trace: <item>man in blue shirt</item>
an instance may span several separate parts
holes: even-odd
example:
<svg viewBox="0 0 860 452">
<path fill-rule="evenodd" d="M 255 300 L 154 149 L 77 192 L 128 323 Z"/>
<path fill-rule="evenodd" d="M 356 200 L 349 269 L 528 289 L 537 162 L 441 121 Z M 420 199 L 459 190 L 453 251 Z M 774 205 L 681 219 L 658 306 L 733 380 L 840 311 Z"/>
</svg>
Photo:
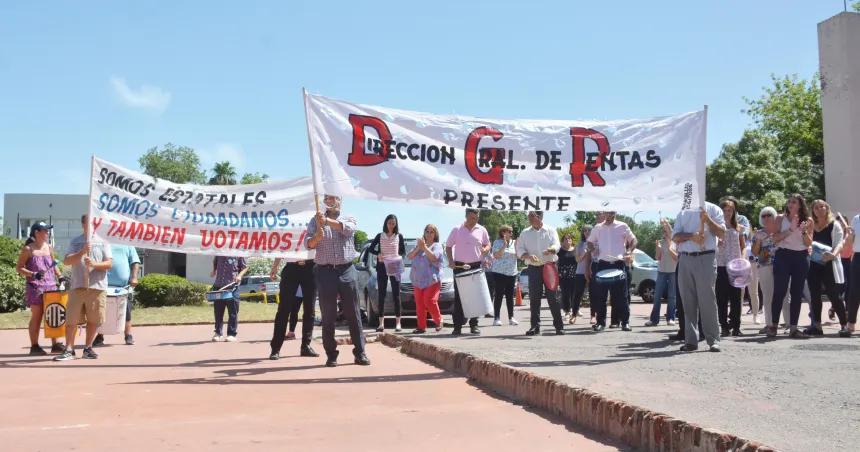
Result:
<svg viewBox="0 0 860 452">
<path fill-rule="evenodd" d="M 141 261 L 135 248 L 127 245 L 111 245 L 111 250 L 113 257 L 112 266 L 108 274 L 108 286 L 123 288 L 130 285 L 132 289 L 138 284 L 138 272 Z M 132 346 L 134 342 L 131 332 L 131 314 L 133 298 L 133 292 L 129 290 L 126 306 L 126 318 L 124 334 L 125 343 Z M 95 339 L 94 346 L 100 346 L 104 345 L 104 338 L 102 334 L 98 334 Z"/>
</svg>

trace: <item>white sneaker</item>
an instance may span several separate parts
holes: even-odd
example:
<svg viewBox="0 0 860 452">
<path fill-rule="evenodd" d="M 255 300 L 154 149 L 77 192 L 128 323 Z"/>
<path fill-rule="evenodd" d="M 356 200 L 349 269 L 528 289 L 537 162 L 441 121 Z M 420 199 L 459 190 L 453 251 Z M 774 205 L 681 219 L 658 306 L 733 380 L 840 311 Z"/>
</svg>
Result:
<svg viewBox="0 0 860 452">
<path fill-rule="evenodd" d="M 237 340 L 236 336 L 229 336 L 229 334 L 226 338 L 226 342 L 236 342 Z"/>
<path fill-rule="evenodd" d="M 647 321 L 644 325 L 644 326 L 649 327 L 657 326 L 659 325 L 650 321 Z"/>
<path fill-rule="evenodd" d="M 224 340 L 223 336 L 221 336 L 217 334 L 215 334 L 214 336 L 213 334 L 212 341 L 215 342 L 220 342 Z"/>
<path fill-rule="evenodd" d="M 676 324 L 677 323 L 673 320 L 668 320 L 667 323 L 668 326 L 675 326 Z"/>
<path fill-rule="evenodd" d="M 514 318 L 510 318 L 509 321 L 509 325 L 514 326 L 519 325 L 518 321 Z"/>
<path fill-rule="evenodd" d="M 753 319 L 753 323 L 757 325 L 762 323 L 761 322 L 757 317 L 758 316 L 752 316 L 754 317 Z"/>
<path fill-rule="evenodd" d="M 497 318 L 497 319 L 494 320 L 493 325 L 494 326 L 502 326 L 502 324 L 501 320 Z"/>
</svg>

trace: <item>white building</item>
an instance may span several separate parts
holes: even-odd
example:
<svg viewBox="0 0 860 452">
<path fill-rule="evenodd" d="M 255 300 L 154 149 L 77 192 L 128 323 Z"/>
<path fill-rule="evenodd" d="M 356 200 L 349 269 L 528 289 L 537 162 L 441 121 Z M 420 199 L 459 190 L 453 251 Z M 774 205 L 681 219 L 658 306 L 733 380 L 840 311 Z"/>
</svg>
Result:
<svg viewBox="0 0 860 452">
<path fill-rule="evenodd" d="M 67 251 L 71 240 L 82 233 L 81 217 L 87 210 L 88 195 L 5 193 L 4 198 L 4 210 L 3 235 L 13 238 L 22 239 L 28 237 L 31 225 L 41 220 L 53 225 L 52 238 L 56 253 L 62 257 Z M 148 273 L 176 274 L 192 281 L 210 283 L 213 256 L 191 255 L 137 248 L 143 264 L 143 272 Z"/>
</svg>

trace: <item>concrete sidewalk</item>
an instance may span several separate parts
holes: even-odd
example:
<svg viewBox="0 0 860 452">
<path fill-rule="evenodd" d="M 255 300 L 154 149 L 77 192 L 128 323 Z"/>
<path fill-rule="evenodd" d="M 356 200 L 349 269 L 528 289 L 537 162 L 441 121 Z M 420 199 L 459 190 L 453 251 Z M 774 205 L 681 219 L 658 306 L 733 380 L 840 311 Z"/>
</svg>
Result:
<svg viewBox="0 0 860 452">
<path fill-rule="evenodd" d="M 5 383 L 0 389 L 3 406 L 0 422 L 3 450 L 18 451 L 54 450 L 122 450 L 126 451 L 179 450 L 303 450 L 328 451 L 355 450 L 391 451 L 490 450 L 557 450 L 598 451 L 619 450 L 619 444 L 577 430 L 557 417 L 540 415 L 469 385 L 465 378 L 418 361 L 379 344 L 370 344 L 367 352 L 374 364 L 368 367 L 352 365 L 350 346 L 341 346 L 340 367 L 324 368 L 324 358 L 298 358 L 298 341 L 286 341 L 281 361 L 268 361 L 271 324 L 240 325 L 240 343 L 211 343 L 209 326 L 144 327 L 135 329 L 136 346 L 113 345 L 97 349 L 100 359 L 52 362 L 49 357 L 26 357 L 26 330 L 0 330 L 0 373 Z M 108 343 L 116 343 L 116 337 L 108 337 Z"/>
<path fill-rule="evenodd" d="M 542 336 L 528 337 L 523 334 L 528 328 L 528 305 L 514 309 L 521 325 L 493 327 L 491 319 L 481 319 L 482 335 L 451 337 L 449 327 L 440 333 L 412 337 L 441 347 L 519 368 L 618 400 L 763 443 L 787 451 L 859 450 L 860 443 L 860 402 L 857 395 L 860 390 L 860 338 L 844 339 L 836 337 L 837 326 L 825 324 L 826 337 L 806 340 L 792 340 L 784 336 L 771 340 L 756 334 L 761 325 L 753 325 L 751 316 L 743 316 L 745 338 L 723 338 L 723 353 L 716 354 L 703 351 L 687 354 L 677 352 L 681 343 L 667 341 L 667 335 L 676 331 L 676 327 L 643 327 L 651 308 L 634 298 L 631 321 L 634 331 L 628 333 L 612 328 L 596 335 L 591 331 L 587 316 L 572 326 L 567 324 L 565 336 L 555 336 L 548 309 L 543 309 Z M 801 324 L 807 318 L 804 306 Z M 581 312 L 588 316 L 588 307 Z"/>
</svg>

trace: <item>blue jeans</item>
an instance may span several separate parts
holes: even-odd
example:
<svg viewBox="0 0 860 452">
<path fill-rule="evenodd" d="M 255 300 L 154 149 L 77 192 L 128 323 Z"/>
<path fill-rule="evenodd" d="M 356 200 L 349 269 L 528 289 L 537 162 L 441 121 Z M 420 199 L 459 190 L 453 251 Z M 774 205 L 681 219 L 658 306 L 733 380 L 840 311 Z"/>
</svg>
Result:
<svg viewBox="0 0 860 452">
<path fill-rule="evenodd" d="M 651 324 L 659 324 L 659 314 L 661 302 L 664 292 L 666 293 L 667 303 L 666 320 L 675 320 L 676 302 L 676 274 L 673 272 L 669 273 L 663 272 L 658 272 L 652 309 L 650 317 Z"/>
<path fill-rule="evenodd" d="M 214 332 L 221 337 L 223 328 L 223 320 L 225 308 L 228 312 L 227 336 L 237 336 L 238 319 L 239 305 L 240 301 L 238 287 L 233 290 L 233 298 L 225 300 L 217 300 L 213 302 L 215 322 L 215 327 Z"/>
</svg>

